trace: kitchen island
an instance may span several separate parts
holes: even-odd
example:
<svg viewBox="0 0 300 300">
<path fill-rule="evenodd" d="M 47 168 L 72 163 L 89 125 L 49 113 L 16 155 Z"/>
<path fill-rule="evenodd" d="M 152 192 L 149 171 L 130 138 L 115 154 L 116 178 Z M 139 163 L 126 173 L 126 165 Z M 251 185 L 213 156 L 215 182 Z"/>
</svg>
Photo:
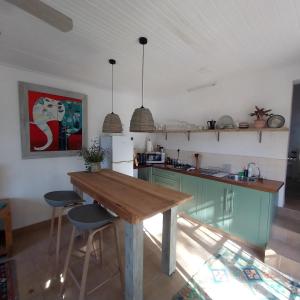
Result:
<svg viewBox="0 0 300 300">
<path fill-rule="evenodd" d="M 162 271 L 169 276 L 176 271 L 176 247 L 177 207 L 192 199 L 192 196 L 184 193 L 156 185 L 110 170 L 105 169 L 95 173 L 85 172 L 73 172 L 68 174 L 71 178 L 71 182 L 76 188 L 90 196 L 99 203 L 116 214 L 125 221 L 125 300 L 143 300 L 143 220 L 159 213 L 163 213 L 162 257 L 161 262 Z"/>
<path fill-rule="evenodd" d="M 259 179 L 255 182 L 246 182 L 233 180 L 225 177 L 221 178 L 202 174 L 197 169 L 189 172 L 162 165 L 154 165 L 138 169 L 139 178 L 150 181 L 156 184 L 193 195 L 193 200 L 179 207 L 179 211 L 196 220 L 203 224 L 213 227 L 233 237 L 257 247 L 261 248 L 265 248 L 269 240 L 273 217 L 275 213 L 277 205 L 279 189 L 283 186 L 283 182 L 264 179 Z"/>
</svg>

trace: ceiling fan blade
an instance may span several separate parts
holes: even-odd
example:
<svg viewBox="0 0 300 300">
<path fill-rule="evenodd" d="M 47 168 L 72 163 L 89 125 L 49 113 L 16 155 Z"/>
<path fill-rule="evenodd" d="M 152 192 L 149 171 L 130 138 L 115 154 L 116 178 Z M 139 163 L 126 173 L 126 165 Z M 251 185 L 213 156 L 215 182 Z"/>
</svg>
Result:
<svg viewBox="0 0 300 300">
<path fill-rule="evenodd" d="M 71 18 L 39 0 L 4 0 L 16 6 L 30 14 L 42 20 L 52 26 L 63 32 L 67 32 L 72 30 L 73 26 L 73 22 Z"/>
</svg>

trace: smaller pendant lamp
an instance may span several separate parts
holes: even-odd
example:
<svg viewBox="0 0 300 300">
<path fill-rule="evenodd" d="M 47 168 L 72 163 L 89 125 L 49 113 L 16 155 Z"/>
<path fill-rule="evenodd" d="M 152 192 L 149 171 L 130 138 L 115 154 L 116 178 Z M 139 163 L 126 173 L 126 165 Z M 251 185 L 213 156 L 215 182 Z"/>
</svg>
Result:
<svg viewBox="0 0 300 300">
<path fill-rule="evenodd" d="M 109 62 L 112 66 L 112 112 L 106 115 L 106 116 L 103 123 L 102 131 L 105 133 L 122 133 L 123 129 L 122 128 L 122 124 L 119 116 L 113 112 L 113 99 L 114 101 L 113 94 L 114 96 L 113 91 L 113 67 L 116 62 L 114 59 L 109 59 Z"/>
<path fill-rule="evenodd" d="M 132 116 L 130 123 L 130 132 L 151 132 L 155 131 L 154 122 L 151 111 L 143 106 L 144 86 L 144 45 L 147 44 L 147 38 L 143 37 L 139 37 L 139 43 L 143 46 L 142 65 L 142 105 L 140 108 L 136 108 Z"/>
</svg>

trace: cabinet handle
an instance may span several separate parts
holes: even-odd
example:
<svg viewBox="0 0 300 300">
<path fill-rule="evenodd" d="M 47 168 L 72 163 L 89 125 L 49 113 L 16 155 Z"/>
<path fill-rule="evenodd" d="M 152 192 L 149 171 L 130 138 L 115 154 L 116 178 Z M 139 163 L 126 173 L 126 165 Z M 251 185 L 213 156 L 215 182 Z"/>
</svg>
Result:
<svg viewBox="0 0 300 300">
<path fill-rule="evenodd" d="M 231 203 L 232 195 L 232 191 L 229 191 L 227 188 L 226 199 L 226 206 L 225 213 L 228 214 L 231 212 Z"/>
<path fill-rule="evenodd" d="M 234 213 L 233 212 L 234 200 L 235 192 L 233 191 L 231 191 L 231 200 L 230 204 L 231 202 L 230 207 L 230 214 Z"/>
<path fill-rule="evenodd" d="M 231 210 L 231 190 L 229 193 L 228 206 L 228 211 L 225 211 L 229 214 Z"/>
<path fill-rule="evenodd" d="M 227 212 L 227 198 L 228 192 L 227 188 L 224 188 L 224 193 L 223 197 L 224 195 L 223 202 L 223 215 L 224 217 L 226 210 Z"/>
</svg>

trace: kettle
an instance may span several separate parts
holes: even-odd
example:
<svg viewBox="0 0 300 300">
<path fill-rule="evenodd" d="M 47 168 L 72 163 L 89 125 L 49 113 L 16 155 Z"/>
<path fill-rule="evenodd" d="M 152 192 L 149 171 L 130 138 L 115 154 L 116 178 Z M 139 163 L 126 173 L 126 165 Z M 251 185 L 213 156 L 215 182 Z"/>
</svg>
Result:
<svg viewBox="0 0 300 300">
<path fill-rule="evenodd" d="M 215 129 L 216 121 L 214 120 L 209 120 L 211 121 L 207 121 L 208 130 L 209 129 Z"/>
<path fill-rule="evenodd" d="M 148 153 L 153 152 L 153 146 L 152 142 L 150 138 L 149 137 L 146 143 L 146 152 Z"/>
<path fill-rule="evenodd" d="M 255 166 L 257 165 L 253 162 L 251 162 L 247 164 L 249 165 L 247 167 L 248 173 L 248 177 L 255 177 L 259 178 L 260 176 L 260 170 L 258 166 Z"/>
</svg>

